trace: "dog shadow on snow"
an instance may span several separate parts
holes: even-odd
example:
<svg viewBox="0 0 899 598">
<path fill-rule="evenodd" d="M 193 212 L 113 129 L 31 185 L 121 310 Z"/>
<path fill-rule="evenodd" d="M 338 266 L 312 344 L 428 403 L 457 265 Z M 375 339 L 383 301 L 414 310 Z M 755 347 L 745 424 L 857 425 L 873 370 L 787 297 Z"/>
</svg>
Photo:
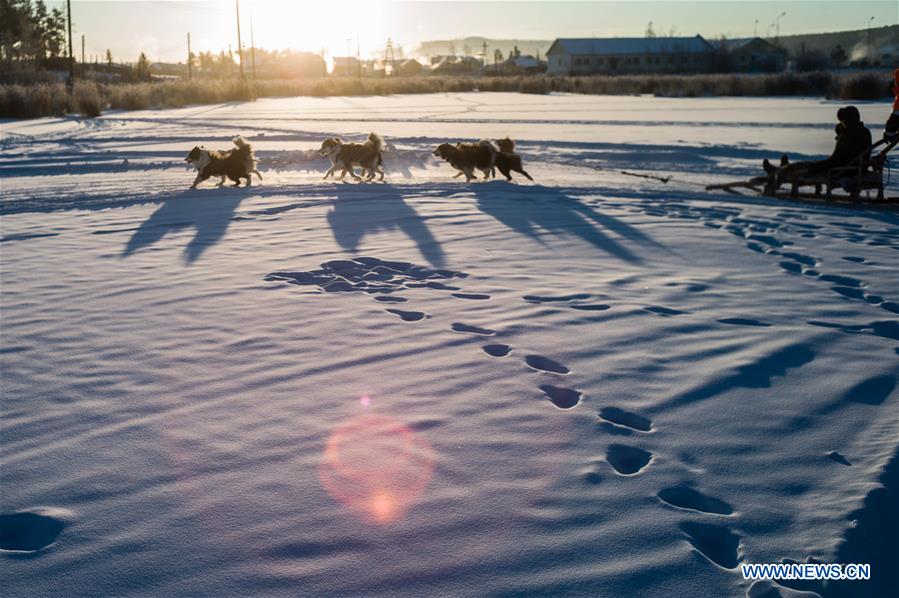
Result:
<svg viewBox="0 0 899 598">
<path fill-rule="evenodd" d="M 550 187 L 523 185 L 515 185 L 501 181 L 471 184 L 470 189 L 477 199 L 477 206 L 483 213 L 492 217 L 508 227 L 543 244 L 542 236 L 548 234 L 574 236 L 598 249 L 629 263 L 639 264 L 643 260 L 624 244 L 664 249 L 662 245 L 643 232 L 621 220 L 600 212 L 576 197 L 569 195 L 562 190 Z"/>
<path fill-rule="evenodd" d="M 120 257 L 125 258 L 158 242 L 169 233 L 193 228 L 195 232 L 193 239 L 184 247 L 184 260 L 189 265 L 199 258 L 206 249 L 215 245 L 222 239 L 235 215 L 236 210 L 245 197 L 242 188 L 232 190 L 224 197 L 196 197 L 195 193 L 185 192 L 184 196 L 168 199 L 137 228 L 122 251 Z"/>
<path fill-rule="evenodd" d="M 347 252 L 356 252 L 366 235 L 388 232 L 397 229 L 402 232 L 412 240 L 423 257 L 434 267 L 442 267 L 445 263 L 445 256 L 442 248 L 429 229 L 424 218 L 404 201 L 404 191 L 389 184 L 376 185 L 334 185 L 335 197 L 332 202 L 332 207 L 326 217 L 337 243 Z"/>
</svg>

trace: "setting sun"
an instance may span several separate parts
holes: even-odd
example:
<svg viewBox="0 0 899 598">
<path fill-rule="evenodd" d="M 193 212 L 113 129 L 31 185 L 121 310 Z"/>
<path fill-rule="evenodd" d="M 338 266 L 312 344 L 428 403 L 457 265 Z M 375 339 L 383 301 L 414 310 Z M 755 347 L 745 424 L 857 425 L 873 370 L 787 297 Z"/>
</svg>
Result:
<svg viewBox="0 0 899 598">
<path fill-rule="evenodd" d="M 356 56 L 357 51 L 362 58 L 383 57 L 387 39 L 391 34 L 384 25 L 385 6 L 383 2 L 362 2 L 304 3 L 257 1 L 245 0 L 241 5 L 241 10 L 243 40 L 246 45 L 250 43 L 249 25 L 251 18 L 253 23 L 253 33 L 257 47 L 271 48 L 291 48 L 318 53 L 324 52 L 326 60 L 330 65 L 334 57 Z"/>
</svg>

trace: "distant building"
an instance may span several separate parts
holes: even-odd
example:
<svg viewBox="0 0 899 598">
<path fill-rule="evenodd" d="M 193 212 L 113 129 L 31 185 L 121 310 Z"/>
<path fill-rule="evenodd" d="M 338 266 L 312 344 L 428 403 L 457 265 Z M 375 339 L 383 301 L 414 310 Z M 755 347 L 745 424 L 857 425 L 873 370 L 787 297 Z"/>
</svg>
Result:
<svg viewBox="0 0 899 598">
<path fill-rule="evenodd" d="M 456 75 L 473 74 L 482 70 L 483 64 L 480 59 L 470 56 L 452 56 L 432 56 L 430 62 L 431 67 L 430 72 L 436 75 Z"/>
<path fill-rule="evenodd" d="M 773 44 L 761 38 L 756 37 L 752 38 L 723 40 L 723 46 L 729 58 L 730 66 L 734 71 L 755 72 L 772 72 L 785 70 L 786 62 L 786 54 L 784 50 Z"/>
<path fill-rule="evenodd" d="M 356 57 L 333 57 L 333 65 L 331 74 L 334 76 L 357 76 L 361 75 L 361 63 Z"/>
<path fill-rule="evenodd" d="M 406 60 L 396 64 L 395 74 L 399 76 L 417 76 L 422 74 L 424 70 L 424 66 L 419 61 L 412 59 Z"/>
<path fill-rule="evenodd" d="M 538 74 L 546 71 L 546 63 L 545 63 L 530 55 L 520 55 L 509 58 L 499 66 L 499 70 L 504 74 L 510 75 L 521 74 Z"/>
<path fill-rule="evenodd" d="M 640 38 L 560 38 L 555 40 L 547 52 L 548 74 L 559 75 L 618 74 L 652 72 L 699 72 L 709 70 L 713 64 L 715 48 L 700 36 L 694 37 Z"/>
<path fill-rule="evenodd" d="M 899 44 L 895 44 L 891 46 L 885 46 L 875 50 L 875 62 L 874 66 L 884 66 L 893 65 L 899 63 Z"/>
</svg>

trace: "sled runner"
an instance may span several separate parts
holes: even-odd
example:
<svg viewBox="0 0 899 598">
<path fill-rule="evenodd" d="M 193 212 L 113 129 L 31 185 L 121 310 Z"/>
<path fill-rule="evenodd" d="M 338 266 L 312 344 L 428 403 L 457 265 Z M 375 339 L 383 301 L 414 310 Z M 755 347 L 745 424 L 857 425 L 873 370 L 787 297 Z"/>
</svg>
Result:
<svg viewBox="0 0 899 598">
<path fill-rule="evenodd" d="M 816 173 L 807 173 L 800 171 L 794 174 L 783 174 L 780 169 L 770 174 L 751 178 L 747 180 L 705 186 L 707 190 L 722 190 L 729 193 L 740 194 L 738 189 L 749 189 L 765 196 L 811 199 L 826 201 L 845 199 L 833 195 L 833 189 L 841 189 L 847 192 L 849 201 L 860 203 L 884 203 L 899 204 L 899 198 L 885 198 L 884 193 L 885 180 L 884 171 L 887 166 L 887 153 L 896 146 L 898 140 L 880 140 L 860 154 L 847 165 Z M 877 190 L 876 200 L 862 201 L 861 192 Z M 798 192 L 803 187 L 814 187 L 814 194 Z M 782 185 L 790 185 L 790 194 L 779 193 Z"/>
</svg>

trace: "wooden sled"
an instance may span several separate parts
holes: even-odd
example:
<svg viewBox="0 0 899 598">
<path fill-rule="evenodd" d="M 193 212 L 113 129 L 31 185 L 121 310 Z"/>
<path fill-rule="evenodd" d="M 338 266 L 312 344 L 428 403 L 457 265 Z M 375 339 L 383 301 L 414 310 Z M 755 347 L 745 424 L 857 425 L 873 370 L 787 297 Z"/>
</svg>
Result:
<svg viewBox="0 0 899 598">
<path fill-rule="evenodd" d="M 890 204 L 899 204 L 899 198 L 884 198 L 884 174 L 888 152 L 896 146 L 898 140 L 880 140 L 859 155 L 846 166 L 831 169 L 818 173 L 799 173 L 789 176 L 782 176 L 779 170 L 769 175 L 759 176 L 743 181 L 715 184 L 706 186 L 706 190 L 722 190 L 729 193 L 743 195 L 737 189 L 749 189 L 759 194 L 771 197 L 804 199 L 877 205 Z M 862 191 L 877 191 L 876 200 L 862 199 Z M 833 196 L 833 189 L 841 189 L 847 192 L 848 196 Z M 814 187 L 814 193 L 800 193 L 801 187 Z M 787 195 L 779 190 L 782 185 L 789 185 L 790 190 Z"/>
</svg>

